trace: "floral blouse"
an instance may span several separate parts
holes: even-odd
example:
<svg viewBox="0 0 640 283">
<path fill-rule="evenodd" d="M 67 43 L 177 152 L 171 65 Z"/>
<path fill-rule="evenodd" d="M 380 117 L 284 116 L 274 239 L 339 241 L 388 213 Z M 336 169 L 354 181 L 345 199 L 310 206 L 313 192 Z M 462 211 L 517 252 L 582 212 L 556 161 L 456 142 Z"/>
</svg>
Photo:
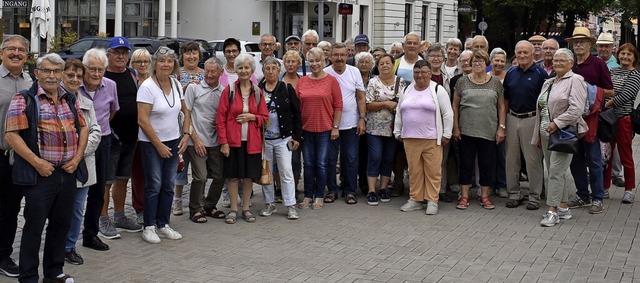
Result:
<svg viewBox="0 0 640 283">
<path fill-rule="evenodd" d="M 392 101 L 398 102 L 398 98 L 406 87 L 405 81 L 401 78 L 400 78 L 398 86 L 398 91 L 394 90 L 396 78 L 395 76 L 392 85 L 387 86 L 383 84 L 379 77 L 374 77 L 368 83 L 366 95 L 366 103 Z M 395 113 L 387 109 L 381 109 L 377 111 L 367 111 L 366 133 L 373 135 L 390 137 L 393 136 L 393 128 Z"/>
</svg>

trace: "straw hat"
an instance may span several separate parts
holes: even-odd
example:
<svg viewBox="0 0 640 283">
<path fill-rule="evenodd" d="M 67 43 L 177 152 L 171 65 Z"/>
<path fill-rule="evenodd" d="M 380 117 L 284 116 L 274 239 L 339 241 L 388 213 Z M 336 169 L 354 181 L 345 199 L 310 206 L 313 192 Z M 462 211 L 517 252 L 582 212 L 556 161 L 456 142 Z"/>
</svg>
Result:
<svg viewBox="0 0 640 283">
<path fill-rule="evenodd" d="M 604 33 L 604 32 L 600 34 L 596 42 L 596 44 L 614 44 L 614 42 L 613 35 L 610 33 Z"/>
<path fill-rule="evenodd" d="M 531 37 L 527 40 L 530 42 L 542 42 L 546 40 L 546 38 L 540 35 L 535 35 Z"/>
<path fill-rule="evenodd" d="M 589 39 L 591 43 L 591 44 L 595 44 L 596 40 L 595 38 L 591 37 L 591 33 L 589 29 L 585 27 L 575 27 L 574 31 L 573 32 L 572 37 L 566 39 L 567 42 L 572 43 L 573 40 L 578 39 Z"/>
</svg>

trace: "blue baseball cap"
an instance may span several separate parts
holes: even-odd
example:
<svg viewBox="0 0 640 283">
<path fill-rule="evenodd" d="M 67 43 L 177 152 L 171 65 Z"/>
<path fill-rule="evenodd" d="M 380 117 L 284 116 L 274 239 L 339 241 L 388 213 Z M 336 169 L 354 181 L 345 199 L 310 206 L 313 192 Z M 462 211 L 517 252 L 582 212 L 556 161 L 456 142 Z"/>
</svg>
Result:
<svg viewBox="0 0 640 283">
<path fill-rule="evenodd" d="M 118 37 L 113 37 L 110 41 L 108 47 L 110 49 L 114 49 L 121 48 L 123 47 L 128 49 L 131 50 L 131 48 L 129 44 L 127 39 L 125 37 L 117 36 Z"/>
</svg>

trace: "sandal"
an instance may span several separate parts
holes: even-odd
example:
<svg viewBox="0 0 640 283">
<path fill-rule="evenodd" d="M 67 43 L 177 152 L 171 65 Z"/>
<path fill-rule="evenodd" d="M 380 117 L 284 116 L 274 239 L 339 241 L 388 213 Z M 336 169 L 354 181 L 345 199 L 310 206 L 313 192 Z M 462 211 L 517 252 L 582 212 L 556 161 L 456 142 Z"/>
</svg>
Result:
<svg viewBox="0 0 640 283">
<path fill-rule="evenodd" d="M 490 210 L 495 208 L 495 205 L 490 201 L 488 196 L 486 197 L 481 197 L 481 203 L 480 205 L 486 209 Z"/>
<path fill-rule="evenodd" d="M 331 192 L 324 197 L 323 203 L 333 203 L 337 198 L 336 194 Z"/>
<path fill-rule="evenodd" d="M 352 204 L 357 204 L 357 198 L 352 194 L 348 194 L 346 197 L 345 203 L 346 202 L 347 204 L 354 205 Z"/>
<path fill-rule="evenodd" d="M 459 209 L 463 210 L 468 208 L 469 206 L 468 197 L 462 197 L 458 202 L 456 208 Z"/>
<path fill-rule="evenodd" d="M 225 223 L 230 224 L 235 224 L 237 221 L 237 211 L 233 210 L 227 213 L 225 219 Z"/>
<path fill-rule="evenodd" d="M 204 213 L 204 211 L 196 211 L 195 213 L 191 214 L 190 219 L 195 223 L 205 223 L 208 221 Z"/>
<path fill-rule="evenodd" d="M 309 198 L 305 197 L 302 202 L 298 204 L 298 208 L 301 209 L 308 209 L 312 201 L 313 201 L 312 198 Z"/>
<path fill-rule="evenodd" d="M 323 198 L 315 198 L 315 200 L 312 206 L 312 209 L 321 209 L 323 206 L 324 202 Z"/>
<path fill-rule="evenodd" d="M 256 221 L 256 217 L 252 214 L 250 210 L 243 210 L 243 216 L 242 214 L 243 219 L 247 222 L 252 223 Z"/>
<path fill-rule="evenodd" d="M 203 212 L 204 215 L 210 217 L 220 219 L 222 219 L 226 217 L 225 213 L 222 211 L 217 210 L 215 207 L 211 209 L 205 209 Z"/>
<path fill-rule="evenodd" d="M 49 278 L 47 277 L 43 278 L 43 283 L 66 283 L 68 279 L 69 280 L 73 282 L 74 278 L 71 276 L 67 274 L 65 274 L 65 275 L 61 277 Z"/>
</svg>

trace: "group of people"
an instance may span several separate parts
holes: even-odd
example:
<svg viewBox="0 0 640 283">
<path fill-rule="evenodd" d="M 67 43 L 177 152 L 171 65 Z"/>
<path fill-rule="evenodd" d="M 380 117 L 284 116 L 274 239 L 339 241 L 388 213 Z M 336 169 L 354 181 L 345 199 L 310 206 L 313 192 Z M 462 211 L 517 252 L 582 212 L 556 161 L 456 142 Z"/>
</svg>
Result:
<svg viewBox="0 0 640 283">
<path fill-rule="evenodd" d="M 404 212 L 425 209 L 427 215 L 437 214 L 440 200 L 452 203 L 451 193 L 459 193 L 456 208 L 468 209 L 474 189 L 482 207 L 493 210 L 492 195 L 508 198 L 506 206 L 513 209 L 526 203 L 526 210 L 539 210 L 545 190 L 547 210 L 540 225 L 549 227 L 571 217 L 570 208 L 589 207 L 589 213 L 602 213 L 611 183 L 625 188 L 622 203 L 634 202 L 635 173 L 631 147 L 633 132 L 630 116 L 640 87 L 639 56 L 636 47 L 626 43 L 614 50 L 613 36 L 604 33 L 596 40 L 585 27 L 577 27 L 568 41 L 574 49 L 560 48 L 558 41 L 537 35 L 516 44 L 513 65 L 507 69 L 508 54 L 499 47 L 489 52 L 489 41 L 480 35 L 463 42 L 453 37 L 444 44 L 425 42 L 413 31 L 389 48 L 371 48 L 368 35 L 360 34 L 347 44 L 322 41 L 314 30 L 285 38 L 283 59 L 276 58 L 276 38 L 268 33 L 260 37 L 258 56 L 242 53 L 239 40 L 230 37 L 223 42 L 225 64 L 214 56 L 198 67 L 202 55 L 196 42 L 183 43 L 179 51 L 162 46 L 153 55 L 144 49 L 132 50 L 125 37 L 112 37 L 107 49 L 88 49 L 82 60 L 61 58 L 53 52 L 37 58 L 34 82 L 23 69 L 30 43 L 21 36 L 8 36 L 2 41 L 0 73 L 0 128 L 6 137 L 0 140 L 0 172 L 0 187 L 0 272 L 24 282 L 37 282 L 41 234 L 48 219 L 43 261 L 44 282 L 74 282 L 63 270 L 64 262 L 81 265 L 84 261 L 75 248 L 83 222 L 83 246 L 102 251 L 110 249 L 100 238 L 119 239 L 122 232 L 142 232 L 143 241 L 156 244 L 163 239 L 179 240 L 183 236 L 169 226 L 171 214 L 183 214 L 182 189 L 192 176 L 188 208 L 190 221 L 203 224 L 213 217 L 234 225 L 239 217 L 248 223 L 257 221 L 251 207 L 253 180 L 262 177 L 262 160 L 270 160 L 274 183 L 262 186 L 264 206 L 259 216 L 277 214 L 277 202 L 283 202 L 287 219 L 299 219 L 298 209 L 320 209 L 342 197 L 347 204 L 356 204 L 358 187 L 370 206 L 404 195 L 406 170 L 409 177 L 408 201 L 399 208 Z M 576 127 L 579 138 L 576 154 L 549 149 L 549 136 L 568 127 Z M 602 147 L 597 132 L 599 112 L 613 107 L 617 118 L 617 130 L 608 147 Z M 21 199 L 25 197 L 24 221 L 18 266 L 11 257 Z M 123 209 L 130 180 L 135 216 L 126 216 Z M 578 194 L 568 197 L 566 169 L 570 168 Z M 524 173 L 530 184 L 527 196 L 519 184 Z M 302 176 L 304 193 L 298 202 L 296 189 Z M 589 53 L 592 44 L 597 44 L 598 57 Z M 610 150 L 613 157 L 603 162 L 604 151 Z M 113 218 L 107 211 L 113 199 Z M 226 212 L 216 206 L 221 199 Z"/>
</svg>

